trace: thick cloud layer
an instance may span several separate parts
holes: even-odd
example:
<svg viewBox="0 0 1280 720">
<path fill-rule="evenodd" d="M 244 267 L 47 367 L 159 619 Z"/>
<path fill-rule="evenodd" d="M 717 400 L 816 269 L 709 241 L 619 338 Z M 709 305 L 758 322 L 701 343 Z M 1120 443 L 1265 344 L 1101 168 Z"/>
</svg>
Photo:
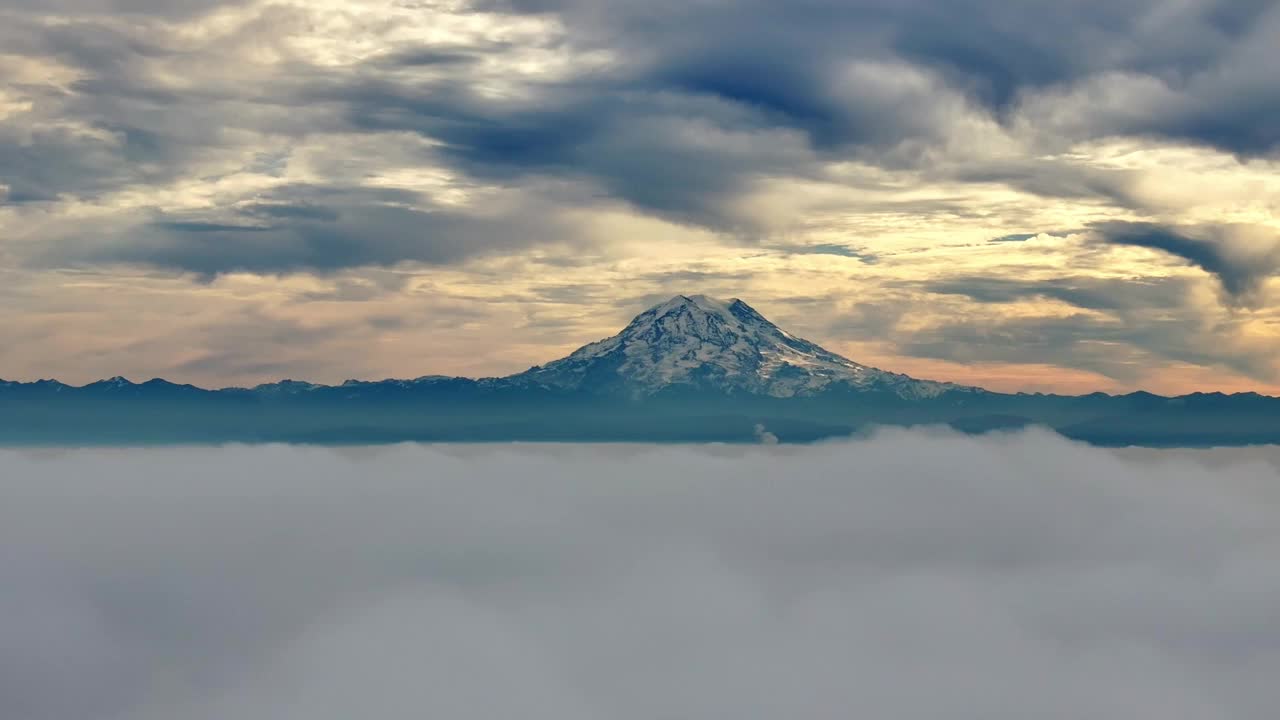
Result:
<svg viewBox="0 0 1280 720">
<path fill-rule="evenodd" d="M 984 718 L 1271 718 L 1280 698 L 1274 679 L 1280 670 L 1280 454 L 1122 453 L 1079 446 L 1039 432 L 981 439 L 903 430 L 857 442 L 801 448 L 559 447 L 399 447 L 375 450 L 274 447 L 129 451 L 5 451 L 0 467 L 0 716 L 24 720 L 330 719 L 358 717 L 507 718 Z"/>
<path fill-rule="evenodd" d="M 414 136 L 433 149 L 408 153 L 463 182 L 518 186 L 538 177 L 581 183 L 644 214 L 721 230 L 761 231 L 739 205 L 761 179 L 829 177 L 831 163 L 857 161 L 888 170 L 912 170 L 919 180 L 1001 184 L 1051 198 L 1102 200 L 1143 214 L 1152 208 L 1135 193 L 1133 174 L 1095 162 L 1044 161 L 1084 143 L 1122 137 L 1201 146 L 1248 157 L 1271 157 L 1280 143 L 1273 121 L 1280 97 L 1266 70 L 1279 62 L 1280 13 L 1272 2 L 1204 0 L 1173 5 L 1145 0 L 1022 3 L 848 0 L 672 2 L 640 3 L 597 0 L 383 4 L 346 0 L 316 5 L 241 1 L 28 3 L 3 0 L 1 38 L 28 70 L 1 77 L 16 109 L 0 113 L 0 182 L 7 202 L 25 205 L 68 198 L 97 199 L 132 186 L 245 173 L 272 154 L 277 178 L 298 143 L 337 135 L 343 147 L 373 138 L 386 142 L 361 180 L 398 168 L 405 159 L 404 138 Z M 430 222 L 422 250 L 372 234 L 367 252 L 318 252 L 295 236 L 316 231 L 304 223 L 281 234 L 228 241 L 221 270 L 348 267 L 438 258 Z M 83 261 L 141 262 L 204 273 L 216 262 L 200 249 L 207 238 L 162 223 L 144 228 L 192 250 L 175 252 L 147 235 L 126 253 L 76 255 Z M 237 214 L 229 197 L 212 207 L 227 225 Z M 350 202 L 380 206 L 354 187 Z M 498 232 L 495 247 L 514 244 Z"/>
<path fill-rule="evenodd" d="M 1160 250 L 1184 259 L 1218 278 L 1227 294 L 1238 300 L 1246 300 L 1259 293 L 1268 279 L 1280 270 L 1280 235 L 1263 227 L 1172 228 L 1148 223 L 1111 222 L 1101 224 L 1095 228 L 1105 241 Z"/>
<path fill-rule="evenodd" d="M 54 370 L 75 383 L 124 373 L 216 385 L 274 381 L 267 367 L 332 383 L 353 375 L 508 374 L 613 332 L 641 297 L 698 292 L 815 308 L 787 329 L 802 333 L 850 326 L 841 314 L 901 313 L 892 336 L 813 336 L 858 360 L 1008 391 L 1031 387 L 992 364 L 1025 362 L 1021 375 L 1042 390 L 1279 391 L 1280 285 L 1275 208 L 1280 197 L 1279 5 L 1273 0 L 1027 0 L 1013 5 L 989 0 L 414 0 L 0 0 L 0 292 L 15 311 L 0 320 L 2 375 L 32 380 Z M 263 307 L 336 333 L 389 318 L 441 318 L 458 307 L 494 332 L 440 339 L 385 329 L 300 362 L 270 348 L 235 364 L 202 361 L 215 338 L 183 316 L 194 305 L 214 329 Z M 1079 306 L 1076 292 L 1018 293 L 995 304 L 973 295 L 929 293 L 929 284 L 1019 282 L 1052 289 L 1082 279 L 1111 295 Z M 338 309 L 322 300 L 388 273 L 402 278 Z M 1027 324 L 1059 329 L 1043 344 L 992 351 Z M 1155 307 L 1151 286 L 1187 289 Z M 1120 311 L 1137 295 L 1150 305 L 1141 314 Z M 566 300 L 559 288 L 599 287 Z"/>
</svg>

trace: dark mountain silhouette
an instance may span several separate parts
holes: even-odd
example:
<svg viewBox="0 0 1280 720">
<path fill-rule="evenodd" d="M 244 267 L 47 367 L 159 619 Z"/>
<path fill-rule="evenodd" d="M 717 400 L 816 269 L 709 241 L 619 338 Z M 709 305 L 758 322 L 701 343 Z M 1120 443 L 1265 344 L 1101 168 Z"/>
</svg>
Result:
<svg viewBox="0 0 1280 720">
<path fill-rule="evenodd" d="M 77 388 L 52 380 L 21 383 L 0 381 L 0 444 L 148 444 L 246 442 L 305 442 L 339 444 L 409 441 L 587 441 L 752 442 L 765 435 L 800 442 L 854 434 L 879 425 L 939 424 L 974 433 L 1041 425 L 1076 439 L 1107 445 L 1193 446 L 1280 443 L 1280 399 L 1253 394 L 1200 393 L 1170 398 L 1142 392 L 1119 396 L 1098 393 L 1082 396 L 993 393 L 980 388 L 914 378 L 862 365 L 782 330 L 739 299 L 722 300 L 697 295 L 675 297 L 640 314 L 617 335 L 585 346 L 568 356 L 510 377 L 475 379 L 436 375 L 409 380 L 351 381 L 332 386 L 289 380 L 246 388 L 204 389 L 157 379 L 135 384 L 119 376 Z"/>
</svg>

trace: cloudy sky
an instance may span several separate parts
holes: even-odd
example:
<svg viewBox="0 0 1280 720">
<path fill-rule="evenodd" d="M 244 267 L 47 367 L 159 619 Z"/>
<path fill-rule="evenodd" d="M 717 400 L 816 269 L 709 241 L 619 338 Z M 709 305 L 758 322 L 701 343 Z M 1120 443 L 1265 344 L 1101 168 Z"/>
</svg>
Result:
<svg viewBox="0 0 1280 720">
<path fill-rule="evenodd" d="M 405 446 L 357 450 L 272 446 L 156 450 L 0 451 L 0 717 L 17 720 L 340 720 L 363 717 L 570 720 L 697 718 L 832 720 L 855 716 L 909 720 L 1271 720 L 1280 701 L 1280 503 L 1280 455 L 1273 449 L 1125 454 L 1071 443 L 1047 432 L 977 438 L 894 430 L 864 441 L 805 447 L 487 447 Z"/>
<path fill-rule="evenodd" d="M 0 358 L 0 378 L 84 381 L 119 374 L 225 386 L 290 377 L 317 380 L 515 372 L 613 332 L 643 307 L 678 292 L 742 297 L 780 325 L 859 361 L 927 377 L 1024 390 L 1280 390 L 1280 81 L 1280 4 L 1272 0 L 792 0 L 0 0 Z"/>
</svg>

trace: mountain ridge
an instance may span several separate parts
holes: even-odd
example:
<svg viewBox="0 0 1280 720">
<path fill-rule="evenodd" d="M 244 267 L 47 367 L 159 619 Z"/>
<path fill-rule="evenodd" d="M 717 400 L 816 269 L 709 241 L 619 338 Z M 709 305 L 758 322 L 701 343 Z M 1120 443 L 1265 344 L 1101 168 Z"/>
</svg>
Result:
<svg viewBox="0 0 1280 720">
<path fill-rule="evenodd" d="M 427 374 L 414 379 L 348 380 L 336 386 L 295 380 L 210 390 L 157 378 L 139 384 L 118 376 L 76 387 L 49 379 L 26 383 L 0 380 L 0 445 L 154 444 L 246 442 L 291 442 L 339 444 L 415 441 L 568 441 L 757 442 L 764 432 L 785 442 L 803 442 L 848 435 L 883 425 L 946 425 L 963 432 L 999 431 L 1039 425 L 1079 440 L 1105 445 L 1198 446 L 1220 444 L 1280 443 L 1280 399 L 1252 393 L 1196 393 L 1170 398 L 1140 391 L 1123 395 L 1004 394 L 964 385 L 920 379 L 863 365 L 781 329 L 740 299 L 720 300 L 702 295 L 678 295 L 638 314 L 617 334 L 585 345 L 566 356 L 506 377 L 478 379 Z"/>
<path fill-rule="evenodd" d="M 428 382 L 468 380 L 492 386 L 541 386 L 565 390 L 621 391 L 636 397 L 651 396 L 673 385 L 686 385 L 705 390 L 760 394 L 783 398 L 813 394 L 840 382 L 856 389 L 885 389 L 907 399 L 935 397 L 946 391 L 985 392 L 982 388 L 941 381 L 925 380 L 860 364 L 779 328 L 740 298 L 723 300 L 700 294 L 679 294 L 638 314 L 617 334 L 585 345 L 564 357 L 506 376 L 471 378 L 463 376 L 429 375 L 403 379 L 363 380 L 349 379 L 335 385 L 286 378 L 249 387 L 231 386 L 206 391 L 247 391 L 276 394 L 297 394 L 319 389 L 384 384 L 407 386 Z M 134 389 L 150 384 L 189 388 L 198 387 L 157 377 L 137 384 L 120 375 L 78 387 L 104 391 Z M 76 389 L 56 380 L 36 381 Z M 0 381 L 0 386 L 31 384 Z M 600 381 L 592 388 L 587 379 Z"/>
</svg>

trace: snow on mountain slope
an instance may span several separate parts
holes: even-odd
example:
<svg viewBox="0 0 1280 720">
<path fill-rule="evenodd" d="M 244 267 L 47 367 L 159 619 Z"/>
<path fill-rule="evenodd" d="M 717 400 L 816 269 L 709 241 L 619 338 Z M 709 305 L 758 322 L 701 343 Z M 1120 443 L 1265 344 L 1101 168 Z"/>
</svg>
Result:
<svg viewBox="0 0 1280 720">
<path fill-rule="evenodd" d="M 640 396 L 651 395 L 673 385 L 784 397 L 811 395 L 837 382 L 865 390 L 886 390 L 908 399 L 932 398 L 948 390 L 973 390 L 959 385 L 919 380 L 859 364 L 780 329 L 740 299 L 721 300 L 701 295 L 679 295 L 638 315 L 620 334 L 585 346 L 566 357 L 509 378 L 517 382 L 572 389 L 621 391 Z"/>
</svg>

